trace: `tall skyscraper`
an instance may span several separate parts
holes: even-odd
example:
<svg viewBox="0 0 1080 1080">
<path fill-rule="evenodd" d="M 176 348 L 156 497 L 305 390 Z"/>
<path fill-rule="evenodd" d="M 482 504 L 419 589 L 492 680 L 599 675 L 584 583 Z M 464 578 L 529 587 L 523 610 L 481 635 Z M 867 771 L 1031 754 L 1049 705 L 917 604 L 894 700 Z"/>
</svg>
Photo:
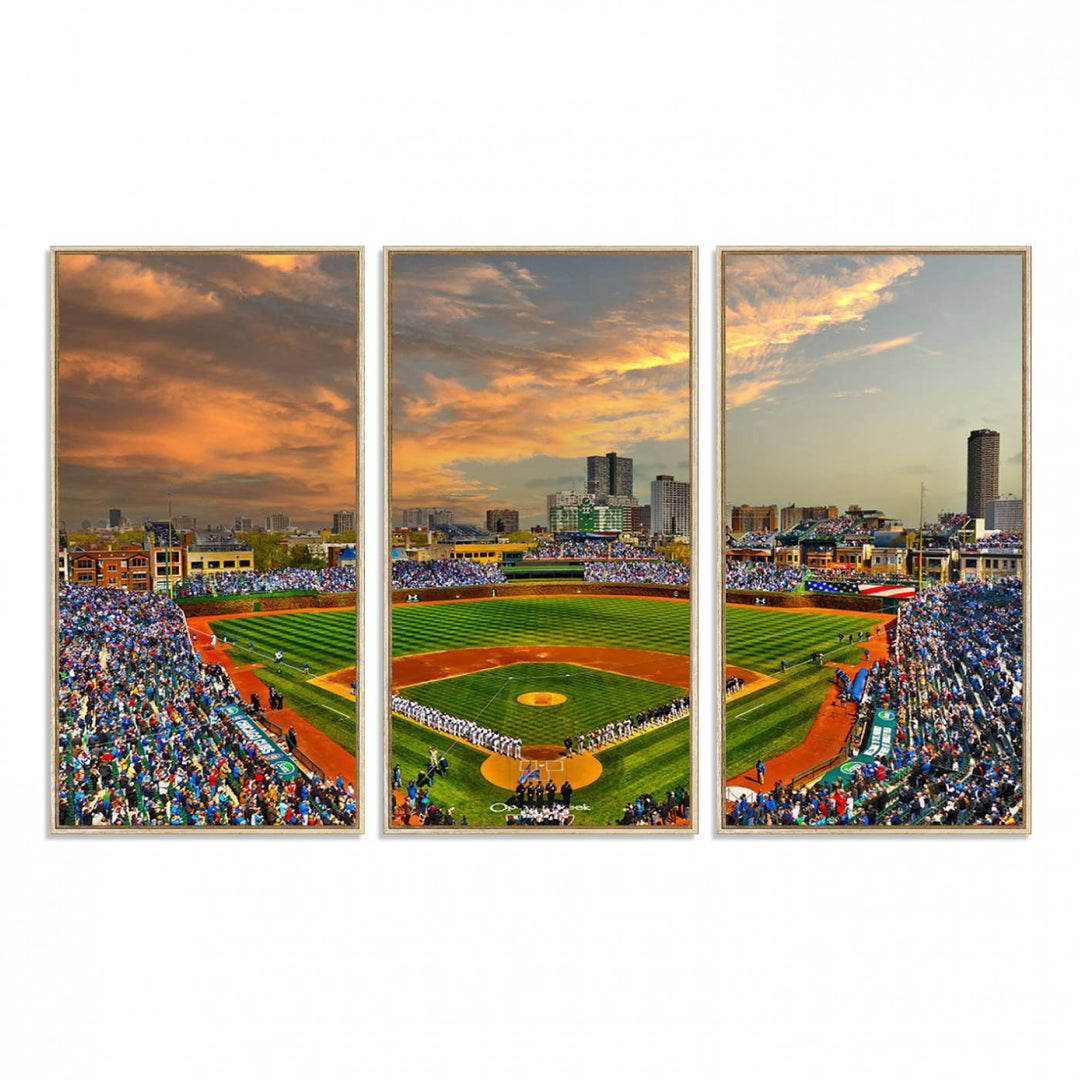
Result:
<svg viewBox="0 0 1080 1080">
<path fill-rule="evenodd" d="M 512 533 L 519 530 L 519 511 L 515 509 L 488 509 L 486 513 L 486 528 L 488 532 L 495 535 Z"/>
<path fill-rule="evenodd" d="M 669 536 L 690 534 L 690 483 L 678 481 L 669 475 L 660 475 L 650 484 L 651 528 L 654 533 Z"/>
<path fill-rule="evenodd" d="M 586 458 L 586 493 L 600 495 L 633 496 L 633 459 L 618 456 L 614 451 L 604 455 L 591 455 Z"/>
<path fill-rule="evenodd" d="M 966 512 L 969 517 L 985 518 L 987 504 L 999 495 L 999 475 L 1000 433 L 989 429 L 977 429 L 969 434 L 967 445 L 967 501 Z"/>
<path fill-rule="evenodd" d="M 347 509 L 334 512 L 332 520 L 332 533 L 336 535 L 355 530 L 356 526 L 355 511 L 350 509 Z"/>
<path fill-rule="evenodd" d="M 120 508 L 111 508 L 108 512 L 109 527 L 113 529 L 117 529 L 121 526 L 122 513 Z"/>
<path fill-rule="evenodd" d="M 241 533 L 249 533 L 253 531 L 253 521 L 251 517 L 240 516 L 235 519 L 235 523 L 234 527 L 236 532 Z"/>
<path fill-rule="evenodd" d="M 282 513 L 271 513 L 266 515 L 265 522 L 265 527 L 268 532 L 283 532 L 288 530 L 290 525 L 290 520 L 289 515 Z"/>
</svg>

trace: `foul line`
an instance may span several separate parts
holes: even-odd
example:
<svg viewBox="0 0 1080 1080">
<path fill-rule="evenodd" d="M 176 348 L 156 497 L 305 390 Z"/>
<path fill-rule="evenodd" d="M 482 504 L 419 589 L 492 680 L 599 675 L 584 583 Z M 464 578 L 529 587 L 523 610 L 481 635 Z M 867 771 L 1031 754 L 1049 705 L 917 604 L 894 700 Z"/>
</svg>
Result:
<svg viewBox="0 0 1080 1080">
<path fill-rule="evenodd" d="M 222 642 L 219 637 L 218 643 L 226 646 L 243 649 L 257 656 L 265 656 L 272 660 L 272 654 L 268 653 L 264 654 L 257 648 L 243 645 L 238 642 L 230 641 Z M 355 714 L 347 714 L 324 703 L 316 701 L 317 705 L 347 719 L 355 719 Z M 305 675 L 304 669 L 283 660 L 280 666 L 286 667 Z M 205 631 L 190 627 L 192 633 L 201 633 L 209 638 L 215 636 Z"/>
<path fill-rule="evenodd" d="M 781 682 L 781 676 L 785 676 L 797 668 L 803 666 L 812 662 L 813 657 L 804 661 L 788 666 L 780 675 L 774 676 L 775 682 Z M 845 648 L 853 648 L 858 647 L 858 643 L 845 643 L 827 650 L 818 650 L 824 656 Z M 770 703 L 766 701 L 752 708 L 735 715 L 732 719 L 739 719 Z"/>
</svg>

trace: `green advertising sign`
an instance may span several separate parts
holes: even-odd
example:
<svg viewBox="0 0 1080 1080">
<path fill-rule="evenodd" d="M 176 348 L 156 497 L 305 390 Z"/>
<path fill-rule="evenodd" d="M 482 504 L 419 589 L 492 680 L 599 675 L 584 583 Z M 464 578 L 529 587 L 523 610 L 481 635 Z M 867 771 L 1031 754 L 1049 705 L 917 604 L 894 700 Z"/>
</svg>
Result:
<svg viewBox="0 0 1080 1080">
<path fill-rule="evenodd" d="M 238 706 L 230 705 L 225 708 L 232 722 L 257 748 L 259 752 L 283 781 L 290 781 L 299 777 L 299 769 L 295 761 L 279 747 L 259 725 L 255 722 Z"/>
</svg>

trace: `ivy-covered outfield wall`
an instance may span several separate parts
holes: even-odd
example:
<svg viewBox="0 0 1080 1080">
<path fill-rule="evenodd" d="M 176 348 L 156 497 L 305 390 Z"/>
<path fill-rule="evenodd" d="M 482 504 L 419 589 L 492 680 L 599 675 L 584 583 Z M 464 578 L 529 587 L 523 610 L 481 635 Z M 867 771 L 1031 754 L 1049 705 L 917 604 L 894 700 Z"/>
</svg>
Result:
<svg viewBox="0 0 1080 1080">
<path fill-rule="evenodd" d="M 260 611 L 276 611 L 300 608 L 335 608 L 354 607 L 356 603 L 356 593 L 324 593 L 300 591 L 296 592 L 237 596 L 214 596 L 177 598 L 176 602 L 188 616 L 209 616 Z"/>
<path fill-rule="evenodd" d="M 494 596 L 501 597 L 553 595 L 608 595 L 690 599 L 690 586 L 573 582 L 558 583 L 535 581 L 531 582 L 413 589 L 396 589 L 391 592 L 392 603 L 422 602 L 461 599 L 480 599 Z"/>
<path fill-rule="evenodd" d="M 803 592 L 799 593 L 771 592 L 727 589 L 726 594 L 726 603 L 788 608 L 806 608 L 811 607 L 878 614 L 884 612 L 883 603 L 880 597 L 845 594 Z"/>
</svg>

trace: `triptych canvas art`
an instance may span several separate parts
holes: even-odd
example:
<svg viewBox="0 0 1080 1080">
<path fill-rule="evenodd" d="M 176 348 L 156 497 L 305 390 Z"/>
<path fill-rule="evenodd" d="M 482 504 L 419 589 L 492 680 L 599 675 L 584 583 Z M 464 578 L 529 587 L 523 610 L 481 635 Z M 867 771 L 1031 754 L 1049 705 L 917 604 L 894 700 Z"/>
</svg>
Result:
<svg viewBox="0 0 1080 1080">
<path fill-rule="evenodd" d="M 385 430 L 361 437 L 365 261 L 362 249 L 57 249 L 53 250 L 55 638 L 51 781 L 56 832 L 363 830 L 364 675 L 383 627 L 383 695 L 367 702 L 368 751 L 382 758 L 374 818 L 386 833 L 683 835 L 699 831 L 704 805 L 723 833 L 1030 830 L 1027 691 L 1029 251 L 1025 249 L 722 249 L 717 256 L 717 355 L 699 357 L 697 248 L 387 248 L 383 254 Z M 383 451 L 382 545 L 366 550 L 359 488 L 365 456 Z M 718 424 L 716 490 L 699 490 L 698 424 Z M 717 682 L 702 679 L 698 628 L 716 615 Z M 364 573 L 383 584 L 383 609 L 361 616 Z M 716 715 L 717 750 L 697 755 L 701 718 Z M 715 366 L 717 402 L 698 400 L 700 365 Z M 700 591 L 703 546 L 716 555 L 716 590 Z"/>
</svg>

